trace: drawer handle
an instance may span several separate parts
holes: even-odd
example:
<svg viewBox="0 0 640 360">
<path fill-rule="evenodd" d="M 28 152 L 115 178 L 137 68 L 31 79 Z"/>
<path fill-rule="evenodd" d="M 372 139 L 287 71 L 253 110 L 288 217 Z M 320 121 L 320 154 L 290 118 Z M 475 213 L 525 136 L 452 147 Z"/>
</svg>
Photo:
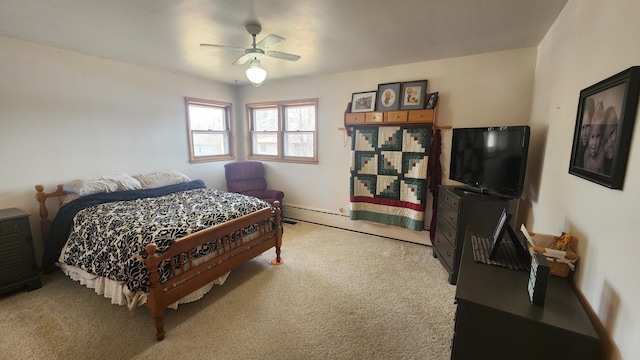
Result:
<svg viewBox="0 0 640 360">
<path fill-rule="evenodd" d="M 19 225 L 18 224 L 14 224 L 13 227 L 14 229 L 18 229 L 19 227 Z"/>
</svg>

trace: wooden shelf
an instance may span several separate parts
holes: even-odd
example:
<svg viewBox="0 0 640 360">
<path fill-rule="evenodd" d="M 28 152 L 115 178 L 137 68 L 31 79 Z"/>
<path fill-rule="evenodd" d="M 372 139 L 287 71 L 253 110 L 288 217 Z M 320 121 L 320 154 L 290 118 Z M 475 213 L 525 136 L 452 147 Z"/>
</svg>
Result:
<svg viewBox="0 0 640 360">
<path fill-rule="evenodd" d="M 350 108 L 350 103 L 344 113 L 344 124 L 349 136 L 353 126 L 369 125 L 374 126 L 420 125 L 429 124 L 435 125 L 437 122 L 437 115 L 438 105 L 433 109 L 409 110 L 382 112 L 367 112 L 353 113 L 349 112 Z"/>
</svg>

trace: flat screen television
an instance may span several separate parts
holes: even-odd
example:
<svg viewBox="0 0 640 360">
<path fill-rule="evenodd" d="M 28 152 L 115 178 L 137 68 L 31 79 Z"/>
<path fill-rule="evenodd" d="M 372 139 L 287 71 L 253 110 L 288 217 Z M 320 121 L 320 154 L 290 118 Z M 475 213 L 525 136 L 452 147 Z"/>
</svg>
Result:
<svg viewBox="0 0 640 360">
<path fill-rule="evenodd" d="M 530 132 L 529 126 L 505 126 L 501 127 L 467 128 L 453 128 L 449 178 L 469 186 L 470 190 L 509 198 L 519 198 L 523 191 L 528 151 Z"/>
</svg>

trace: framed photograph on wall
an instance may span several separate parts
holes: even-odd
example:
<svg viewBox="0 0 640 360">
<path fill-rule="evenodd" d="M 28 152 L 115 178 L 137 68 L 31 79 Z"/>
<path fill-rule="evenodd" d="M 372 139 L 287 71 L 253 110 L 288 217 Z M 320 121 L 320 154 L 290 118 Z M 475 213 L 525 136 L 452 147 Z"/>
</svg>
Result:
<svg viewBox="0 0 640 360">
<path fill-rule="evenodd" d="M 358 112 L 370 112 L 375 110 L 376 102 L 376 97 L 377 91 L 369 91 L 367 92 L 363 92 L 353 93 L 352 97 L 351 108 L 351 113 Z"/>
<path fill-rule="evenodd" d="M 570 162 L 569 173 L 612 189 L 622 189 L 625 173 L 640 91 L 640 66 L 634 66 L 582 90 L 580 94 Z"/>
<path fill-rule="evenodd" d="M 400 109 L 405 110 L 424 109 L 425 105 L 426 90 L 427 84 L 427 80 L 417 80 L 419 81 L 403 82 L 401 85 L 401 91 L 402 97 L 400 100 Z"/>
<path fill-rule="evenodd" d="M 438 96 L 438 92 L 434 92 L 434 93 L 429 94 L 428 101 L 427 99 L 426 109 L 434 109 L 437 103 Z"/>
<path fill-rule="evenodd" d="M 393 83 L 378 84 L 378 95 L 379 93 L 376 109 L 378 111 L 393 111 L 398 110 L 399 106 L 400 90 L 400 82 Z"/>
</svg>

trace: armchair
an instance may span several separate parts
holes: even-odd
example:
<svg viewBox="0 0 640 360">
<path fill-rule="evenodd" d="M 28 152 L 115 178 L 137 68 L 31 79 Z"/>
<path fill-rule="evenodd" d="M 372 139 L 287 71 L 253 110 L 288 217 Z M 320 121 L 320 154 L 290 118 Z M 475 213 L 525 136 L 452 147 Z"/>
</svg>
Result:
<svg viewBox="0 0 640 360">
<path fill-rule="evenodd" d="M 277 200 L 282 204 L 282 200 L 284 196 L 283 192 L 278 190 L 268 189 L 265 177 L 265 172 L 263 164 L 258 161 L 238 161 L 225 164 L 225 174 L 227 189 L 230 192 L 234 192 L 259 198 L 272 204 Z"/>
</svg>

